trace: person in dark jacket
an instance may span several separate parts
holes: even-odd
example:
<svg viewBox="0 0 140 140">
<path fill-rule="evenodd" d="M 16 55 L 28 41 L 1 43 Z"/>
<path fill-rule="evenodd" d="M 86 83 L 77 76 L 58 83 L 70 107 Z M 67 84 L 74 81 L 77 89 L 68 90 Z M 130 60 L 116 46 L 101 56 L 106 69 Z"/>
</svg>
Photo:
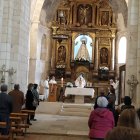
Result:
<svg viewBox="0 0 140 140">
<path fill-rule="evenodd" d="M 0 121 L 8 122 L 7 123 L 7 124 L 6 128 L 0 128 L 0 133 L 3 135 L 8 135 L 10 126 L 9 123 L 10 123 L 9 116 L 10 118 L 10 114 L 12 111 L 13 106 L 12 103 L 12 99 L 7 93 L 7 88 L 8 88 L 6 84 L 4 84 L 1 86 L 0 101 Z"/>
<path fill-rule="evenodd" d="M 12 98 L 13 102 L 13 111 L 12 112 L 16 113 L 20 112 L 22 107 L 25 102 L 24 98 L 24 94 L 21 90 L 20 92 L 20 88 L 19 84 L 15 84 L 14 86 L 14 90 L 10 91 L 9 94 Z"/>
<path fill-rule="evenodd" d="M 34 97 L 32 92 L 33 86 L 33 84 L 31 83 L 29 83 L 28 88 L 26 95 L 26 101 L 25 106 L 27 110 L 34 110 L 33 101 L 34 101 Z M 28 116 L 27 122 L 29 125 L 33 125 L 30 123 L 31 116 Z"/>
<path fill-rule="evenodd" d="M 34 110 L 34 112 L 39 104 L 39 94 L 37 90 L 38 86 L 38 84 L 34 84 L 33 86 L 33 90 L 32 91 L 34 99 L 33 104 Z M 36 121 L 35 117 L 34 119 L 35 115 L 34 113 L 33 116 L 32 114 L 30 119 L 33 121 Z"/>
<path fill-rule="evenodd" d="M 124 99 L 124 105 L 121 106 L 121 111 L 125 110 L 126 109 L 133 109 L 136 108 L 132 105 L 131 104 L 132 102 L 130 97 L 129 96 L 125 96 Z"/>
</svg>

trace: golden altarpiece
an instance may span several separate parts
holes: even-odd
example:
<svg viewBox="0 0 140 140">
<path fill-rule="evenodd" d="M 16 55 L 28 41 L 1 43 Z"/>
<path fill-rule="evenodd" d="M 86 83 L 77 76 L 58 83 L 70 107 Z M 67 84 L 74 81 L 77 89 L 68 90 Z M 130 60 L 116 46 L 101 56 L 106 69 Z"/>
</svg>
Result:
<svg viewBox="0 0 140 140">
<path fill-rule="evenodd" d="M 114 78 L 115 74 L 115 45 L 116 23 L 115 18 L 112 9 L 109 4 L 108 0 L 101 1 L 97 0 L 69 0 L 61 3 L 56 12 L 54 20 L 52 24 L 52 47 L 53 45 L 52 52 L 52 65 L 50 73 L 52 75 L 54 75 L 59 79 L 64 76 L 66 82 L 72 82 L 76 79 L 79 74 L 83 74 L 85 78 L 88 82 L 89 86 L 93 86 L 98 91 L 101 82 L 103 86 L 107 84 L 109 78 Z"/>
</svg>

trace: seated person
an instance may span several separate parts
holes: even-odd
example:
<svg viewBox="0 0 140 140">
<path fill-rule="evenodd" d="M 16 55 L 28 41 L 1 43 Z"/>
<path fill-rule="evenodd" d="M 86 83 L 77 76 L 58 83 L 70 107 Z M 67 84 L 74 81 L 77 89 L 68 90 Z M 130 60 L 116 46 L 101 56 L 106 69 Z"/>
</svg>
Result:
<svg viewBox="0 0 140 140">
<path fill-rule="evenodd" d="M 83 88 L 86 86 L 86 82 L 82 75 L 81 75 L 76 79 L 75 84 L 75 86 Z"/>
</svg>

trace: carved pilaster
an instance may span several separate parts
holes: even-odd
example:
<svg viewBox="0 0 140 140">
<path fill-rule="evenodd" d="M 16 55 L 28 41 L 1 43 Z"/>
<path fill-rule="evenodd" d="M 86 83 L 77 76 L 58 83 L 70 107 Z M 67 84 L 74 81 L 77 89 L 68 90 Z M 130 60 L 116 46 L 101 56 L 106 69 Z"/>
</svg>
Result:
<svg viewBox="0 0 140 140">
<path fill-rule="evenodd" d="M 97 72 L 98 68 L 98 50 L 99 44 L 99 40 L 96 36 L 95 41 L 95 66 L 94 70 L 96 70 Z"/>
<path fill-rule="evenodd" d="M 111 38 L 111 61 L 110 70 L 114 71 L 112 70 L 114 70 L 115 62 L 115 38 Z"/>
</svg>

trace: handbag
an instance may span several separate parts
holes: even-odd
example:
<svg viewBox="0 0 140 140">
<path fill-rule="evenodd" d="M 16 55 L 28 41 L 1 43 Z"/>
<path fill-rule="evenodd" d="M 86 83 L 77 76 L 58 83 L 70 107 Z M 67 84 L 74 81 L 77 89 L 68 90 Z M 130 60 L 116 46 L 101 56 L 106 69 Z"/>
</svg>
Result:
<svg viewBox="0 0 140 140">
<path fill-rule="evenodd" d="M 38 104 L 37 100 L 34 99 L 33 102 L 33 106 L 36 107 L 38 106 Z"/>
</svg>

